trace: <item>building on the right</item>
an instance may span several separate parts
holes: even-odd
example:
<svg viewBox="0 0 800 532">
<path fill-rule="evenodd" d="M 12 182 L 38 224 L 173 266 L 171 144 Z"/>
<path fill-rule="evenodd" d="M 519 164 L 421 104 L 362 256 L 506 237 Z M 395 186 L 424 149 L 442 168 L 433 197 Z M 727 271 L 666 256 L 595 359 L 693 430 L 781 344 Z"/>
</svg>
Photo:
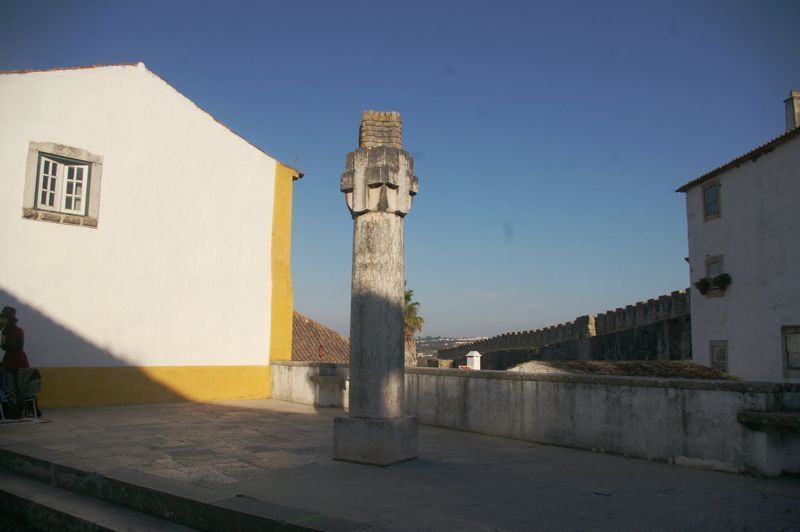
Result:
<svg viewBox="0 0 800 532">
<path fill-rule="evenodd" d="M 792 90 L 786 101 L 786 133 L 729 162 L 690 181 L 676 191 L 686 193 L 691 291 L 691 327 L 693 360 L 720 369 L 743 379 L 779 382 L 800 382 L 800 91 Z"/>
</svg>

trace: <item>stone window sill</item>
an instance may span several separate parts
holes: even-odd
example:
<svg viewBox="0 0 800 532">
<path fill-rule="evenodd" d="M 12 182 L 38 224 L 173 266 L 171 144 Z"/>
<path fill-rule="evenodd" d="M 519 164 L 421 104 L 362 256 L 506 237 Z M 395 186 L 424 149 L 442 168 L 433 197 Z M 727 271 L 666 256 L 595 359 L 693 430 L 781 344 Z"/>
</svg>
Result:
<svg viewBox="0 0 800 532">
<path fill-rule="evenodd" d="M 98 224 L 98 219 L 93 217 L 62 213 L 31 208 L 23 208 L 23 218 L 33 220 L 44 221 L 68 225 L 81 226 L 93 228 L 97 228 Z"/>
</svg>

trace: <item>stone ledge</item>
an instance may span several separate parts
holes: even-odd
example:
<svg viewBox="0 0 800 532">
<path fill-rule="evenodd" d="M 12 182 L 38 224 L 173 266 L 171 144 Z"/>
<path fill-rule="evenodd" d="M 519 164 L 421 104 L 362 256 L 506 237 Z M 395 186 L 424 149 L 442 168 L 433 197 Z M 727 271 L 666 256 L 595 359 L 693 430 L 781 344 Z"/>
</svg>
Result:
<svg viewBox="0 0 800 532">
<path fill-rule="evenodd" d="M 744 381 L 695 380 L 646 377 L 538 374 L 528 374 L 517 372 L 511 372 L 490 370 L 466 371 L 456 369 L 434 368 L 405 368 L 406 374 L 414 374 L 468 378 L 572 383 L 620 386 L 687 389 L 722 391 L 742 393 L 775 393 L 796 392 L 800 391 L 800 384 Z"/>
<path fill-rule="evenodd" d="M 314 367 L 349 368 L 349 364 L 345 364 L 330 362 L 304 361 L 280 360 L 276 360 L 274 361 L 270 361 L 270 365 L 287 366 L 310 367 Z"/>
<path fill-rule="evenodd" d="M 41 221 L 46 221 L 56 223 L 94 228 L 98 228 L 98 219 L 93 217 L 69 214 L 43 210 L 32 208 L 23 208 L 22 217 L 26 219 Z"/>
<path fill-rule="evenodd" d="M 312 383 L 320 385 L 338 385 L 344 388 L 347 378 L 343 376 L 333 375 L 313 375 L 308 377 Z"/>
<path fill-rule="evenodd" d="M 443 368 L 405 367 L 405 373 L 410 374 L 470 378 L 554 382 L 568 382 L 588 384 L 664 388 L 670 388 L 727 391 L 742 393 L 800 393 L 800 384 L 790 383 L 777 383 L 742 381 L 693 380 L 646 377 L 538 374 L 530 374 L 514 372 L 485 370 L 467 372 L 462 370 Z M 273 361 L 270 365 L 300 366 L 334 368 L 349 368 L 349 364 L 297 361 Z"/>
<path fill-rule="evenodd" d="M 749 411 L 741 411 L 737 413 L 737 420 L 751 430 L 757 431 L 782 432 L 800 433 L 800 412 L 788 411 L 767 412 Z"/>
</svg>

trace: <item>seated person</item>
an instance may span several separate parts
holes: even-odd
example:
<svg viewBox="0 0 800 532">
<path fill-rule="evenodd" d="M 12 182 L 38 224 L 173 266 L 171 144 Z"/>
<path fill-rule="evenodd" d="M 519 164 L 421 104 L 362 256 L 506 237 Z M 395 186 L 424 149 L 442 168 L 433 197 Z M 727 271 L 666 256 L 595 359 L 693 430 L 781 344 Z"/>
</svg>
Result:
<svg viewBox="0 0 800 532">
<path fill-rule="evenodd" d="M 2 366 L 5 371 L 29 367 L 29 362 L 23 348 L 24 344 L 24 330 L 17 325 L 16 313 L 16 309 L 9 306 L 5 306 L 0 313 L 0 329 L 2 329 L 1 335 L 0 346 L 4 352 L 2 362 Z"/>
<path fill-rule="evenodd" d="M 0 347 L 4 352 L 2 363 L 5 398 L 4 410 L 7 416 L 12 418 L 19 417 L 24 401 L 29 398 L 34 397 L 41 388 L 41 378 L 37 369 L 29 369 L 29 364 L 24 348 L 24 330 L 17 325 L 16 311 L 13 307 L 5 306 L 0 313 L 0 336 Z"/>
</svg>

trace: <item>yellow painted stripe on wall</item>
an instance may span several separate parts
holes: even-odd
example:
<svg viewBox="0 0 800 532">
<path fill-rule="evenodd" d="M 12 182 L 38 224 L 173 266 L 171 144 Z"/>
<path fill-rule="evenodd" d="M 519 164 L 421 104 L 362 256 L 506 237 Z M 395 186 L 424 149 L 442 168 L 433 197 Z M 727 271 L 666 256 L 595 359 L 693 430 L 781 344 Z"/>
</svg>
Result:
<svg viewBox="0 0 800 532">
<path fill-rule="evenodd" d="M 145 367 L 65 367 L 38 368 L 42 375 L 42 389 L 38 397 L 42 409 L 78 406 L 91 406 L 236 399 L 266 398 L 271 395 L 270 366 L 151 366 Z"/>
<path fill-rule="evenodd" d="M 293 291 L 291 277 L 291 237 L 292 215 L 292 183 L 301 176 L 297 171 L 276 161 L 276 175 L 273 217 L 271 269 L 272 269 L 272 285 L 270 339 L 270 361 L 291 360 L 292 339 Z"/>
</svg>

